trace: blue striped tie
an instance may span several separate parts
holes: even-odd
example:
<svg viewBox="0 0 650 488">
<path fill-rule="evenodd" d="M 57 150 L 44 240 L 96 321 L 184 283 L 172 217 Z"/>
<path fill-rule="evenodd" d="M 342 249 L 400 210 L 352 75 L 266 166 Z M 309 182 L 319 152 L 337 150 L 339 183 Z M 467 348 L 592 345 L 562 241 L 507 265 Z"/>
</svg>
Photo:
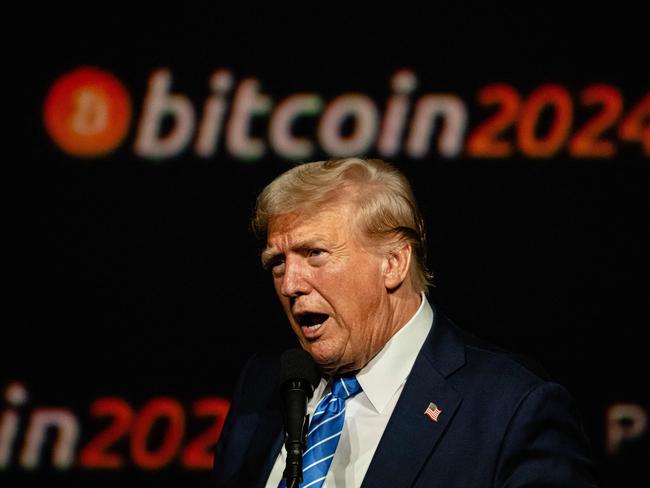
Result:
<svg viewBox="0 0 650 488">
<path fill-rule="evenodd" d="M 362 388 L 356 378 L 357 377 L 339 377 L 333 381 L 331 391 L 319 403 L 310 422 L 307 437 L 307 446 L 303 456 L 303 473 L 304 479 L 299 488 L 320 488 L 323 484 L 337 447 L 344 423 L 345 405 L 346 400 L 360 392 Z M 284 480 L 279 483 L 278 488 L 286 488 Z"/>
</svg>

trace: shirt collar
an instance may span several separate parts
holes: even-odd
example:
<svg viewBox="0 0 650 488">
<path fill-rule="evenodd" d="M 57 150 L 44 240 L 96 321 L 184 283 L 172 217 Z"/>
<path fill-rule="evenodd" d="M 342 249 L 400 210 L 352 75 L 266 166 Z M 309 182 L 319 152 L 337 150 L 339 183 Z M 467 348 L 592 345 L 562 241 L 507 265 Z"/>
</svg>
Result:
<svg viewBox="0 0 650 488">
<path fill-rule="evenodd" d="M 366 395 L 377 412 L 382 413 L 393 396 L 404 383 L 426 338 L 432 327 L 434 314 L 433 310 L 427 300 L 425 295 L 421 292 L 421 303 L 417 311 L 405 325 L 395 334 L 390 339 L 375 357 L 357 374 L 357 378 Z"/>
</svg>

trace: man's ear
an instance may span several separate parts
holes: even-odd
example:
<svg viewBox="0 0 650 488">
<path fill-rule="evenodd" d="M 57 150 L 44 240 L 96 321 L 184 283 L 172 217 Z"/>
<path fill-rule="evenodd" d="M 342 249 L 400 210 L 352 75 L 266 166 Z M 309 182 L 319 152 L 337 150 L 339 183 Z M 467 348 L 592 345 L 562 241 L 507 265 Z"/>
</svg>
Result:
<svg viewBox="0 0 650 488">
<path fill-rule="evenodd" d="M 404 281 L 408 275 L 412 253 L 412 248 L 410 243 L 406 241 L 399 242 L 386 253 L 383 264 L 384 280 L 385 287 L 390 290 L 398 288 Z"/>
</svg>

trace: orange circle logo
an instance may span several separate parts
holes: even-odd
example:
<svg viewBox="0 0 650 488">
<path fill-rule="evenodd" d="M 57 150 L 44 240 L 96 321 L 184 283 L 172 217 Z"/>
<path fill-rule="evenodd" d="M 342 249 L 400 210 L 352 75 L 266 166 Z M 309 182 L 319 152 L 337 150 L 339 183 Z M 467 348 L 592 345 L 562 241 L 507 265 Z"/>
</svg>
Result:
<svg viewBox="0 0 650 488">
<path fill-rule="evenodd" d="M 126 135 L 131 121 L 131 100 L 123 84 L 109 72 L 93 67 L 80 67 L 62 76 L 52 86 L 46 98 L 44 106 L 44 121 L 46 130 L 55 143 L 66 153 L 78 157 L 96 157 L 106 155 L 118 147 Z"/>
</svg>

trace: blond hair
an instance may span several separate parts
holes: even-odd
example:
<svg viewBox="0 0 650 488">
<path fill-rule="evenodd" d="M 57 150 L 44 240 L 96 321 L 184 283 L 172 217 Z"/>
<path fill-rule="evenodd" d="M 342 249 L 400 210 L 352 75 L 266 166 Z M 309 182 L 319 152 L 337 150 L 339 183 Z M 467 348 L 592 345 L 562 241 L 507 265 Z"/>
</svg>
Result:
<svg viewBox="0 0 650 488">
<path fill-rule="evenodd" d="M 409 242 L 413 251 L 409 273 L 411 283 L 416 290 L 426 291 L 432 275 L 426 270 L 426 245 L 424 223 L 418 208 L 410 185 L 406 177 L 390 164 L 378 159 L 347 158 L 301 164 L 283 173 L 264 188 L 257 199 L 252 225 L 257 237 L 265 238 L 270 218 L 295 211 L 315 212 L 350 195 L 359 210 L 356 214 L 357 227 L 365 236 L 377 239 L 405 241 Z"/>
</svg>

